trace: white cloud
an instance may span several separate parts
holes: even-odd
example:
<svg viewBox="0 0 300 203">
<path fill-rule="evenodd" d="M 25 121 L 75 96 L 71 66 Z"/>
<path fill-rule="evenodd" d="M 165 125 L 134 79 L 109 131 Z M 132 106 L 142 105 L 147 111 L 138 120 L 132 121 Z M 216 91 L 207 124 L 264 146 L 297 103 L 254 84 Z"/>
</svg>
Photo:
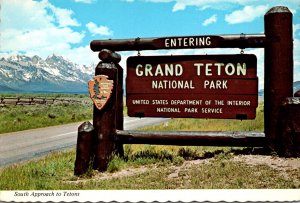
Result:
<svg viewBox="0 0 300 203">
<path fill-rule="evenodd" d="M 1 24 L 0 22 L 1 36 L 0 40 L 1 48 L 1 55 L 6 56 L 10 54 L 24 54 L 29 56 L 38 55 L 44 58 L 54 53 L 63 55 L 68 52 L 71 56 L 71 52 L 75 50 L 76 54 L 80 48 L 74 49 L 71 47 L 81 42 L 85 35 L 85 32 L 77 32 L 72 29 L 71 26 L 78 26 L 79 24 L 77 20 L 71 16 L 74 15 L 72 10 L 60 8 L 54 6 L 46 0 L 40 1 L 34 1 L 11 0 L 7 1 L 1 1 Z M 80 62 L 81 55 L 77 55 L 77 58 L 73 57 L 75 62 Z"/>
<path fill-rule="evenodd" d="M 250 22 L 254 20 L 258 17 L 259 17 L 263 16 L 266 12 L 268 8 L 269 7 L 265 5 L 261 5 L 259 6 L 254 7 L 252 6 L 246 6 L 241 10 L 237 10 L 225 16 L 225 21 L 229 23 L 230 24 L 234 24 L 241 23 Z"/>
<path fill-rule="evenodd" d="M 94 23 L 92 22 L 90 22 L 86 24 L 86 26 L 90 32 L 91 32 L 93 36 L 97 35 L 97 34 L 105 36 L 109 36 L 113 35 L 113 32 L 106 26 L 101 26 L 103 25 L 98 26 Z"/>
<path fill-rule="evenodd" d="M 173 0 L 175 3 L 173 7 L 173 12 L 186 9 L 188 7 L 196 7 L 202 10 L 210 8 L 220 10 L 226 10 L 232 8 L 237 6 L 235 5 L 248 5 L 246 4 L 250 2 L 246 0 Z M 250 3 L 253 4 L 253 1 Z"/>
<path fill-rule="evenodd" d="M 167 3 L 175 1 L 173 0 L 142 0 L 146 2 L 157 3 Z M 130 3 L 135 2 L 135 0 L 120 0 L 122 1 Z"/>
<path fill-rule="evenodd" d="M 87 46 L 76 47 L 78 48 L 69 49 L 65 51 L 62 50 L 60 54 L 61 55 L 63 55 L 70 60 L 77 63 L 77 64 L 84 65 L 91 65 L 93 64 L 95 68 L 95 66 L 100 60 L 98 57 L 98 52 L 92 52 L 89 45 L 85 45 Z M 92 69 L 91 72 L 94 72 L 94 69 Z"/>
<path fill-rule="evenodd" d="M 73 31 L 69 28 L 62 28 L 50 27 L 48 28 L 24 32 L 16 30 L 9 30 L 2 33 L 2 38 L 4 42 L 1 47 L 2 51 L 16 51 L 24 52 L 32 50 L 40 50 L 41 53 L 45 48 L 54 47 L 58 44 L 65 44 L 66 48 L 70 44 L 80 43 L 84 35 Z M 14 36 L 13 38 L 12 40 L 12 36 Z"/>
<path fill-rule="evenodd" d="M 186 6 L 186 4 L 182 3 L 176 3 L 173 8 L 172 11 L 174 12 L 182 10 L 185 10 Z"/>
<path fill-rule="evenodd" d="M 297 34 L 300 29 L 300 24 L 294 24 L 293 27 L 293 33 L 294 37 L 297 37 Z M 300 36 L 300 31 L 298 35 Z"/>
<path fill-rule="evenodd" d="M 73 0 L 76 2 L 83 3 L 90 4 L 96 1 L 94 0 Z"/>
<path fill-rule="evenodd" d="M 204 21 L 202 24 L 204 26 L 206 26 L 210 24 L 218 22 L 217 21 L 217 15 L 214 15 Z"/>
<path fill-rule="evenodd" d="M 255 0 L 256 1 L 250 0 L 173 0 L 174 4 L 175 3 L 173 7 L 173 11 L 177 11 L 187 9 L 185 8 L 189 6 L 192 7 L 192 6 L 197 7 L 202 10 L 210 8 L 220 10 L 228 10 L 234 8 L 238 5 L 243 6 L 252 6 L 267 5 L 271 6 L 269 8 L 280 5 L 289 7 L 290 9 L 294 8 L 299 7 L 299 0 L 290 0 L 286 1 L 282 0 L 259 0 L 261 1 Z M 165 0 L 145 0 L 143 1 L 160 2 L 165 2 Z"/>
<path fill-rule="evenodd" d="M 71 26 L 78 26 L 80 25 L 77 20 L 71 17 L 74 14 L 72 10 L 66 9 L 58 8 L 50 4 L 49 3 L 49 7 L 53 12 L 58 22 L 60 27 Z"/>
<path fill-rule="evenodd" d="M 33 1 L 26 1 L 12 0 L 8 1 L 1 1 L 1 22 L 0 24 L 2 33 L 6 29 L 26 30 L 37 29 L 42 29 L 51 26 L 55 19 L 53 15 L 48 15 L 47 10 L 48 2 L 46 1 L 39 2 Z"/>
</svg>

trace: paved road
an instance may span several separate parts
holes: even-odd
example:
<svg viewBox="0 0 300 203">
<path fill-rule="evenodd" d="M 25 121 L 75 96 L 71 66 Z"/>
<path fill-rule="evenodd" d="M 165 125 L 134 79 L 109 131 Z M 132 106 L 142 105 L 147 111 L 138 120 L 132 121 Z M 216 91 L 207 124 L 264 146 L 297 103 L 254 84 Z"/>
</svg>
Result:
<svg viewBox="0 0 300 203">
<path fill-rule="evenodd" d="M 4 166 L 42 156 L 54 151 L 57 151 L 75 146 L 77 141 L 77 132 L 78 126 L 83 122 L 78 122 L 80 123 L 75 123 L 57 126 L 22 131 L 11 133 L 4 134 L 0 135 L 0 166 Z M 164 118 L 135 118 L 125 117 L 124 122 L 124 130 L 130 130 L 150 125 L 156 124 L 169 120 Z"/>
</svg>

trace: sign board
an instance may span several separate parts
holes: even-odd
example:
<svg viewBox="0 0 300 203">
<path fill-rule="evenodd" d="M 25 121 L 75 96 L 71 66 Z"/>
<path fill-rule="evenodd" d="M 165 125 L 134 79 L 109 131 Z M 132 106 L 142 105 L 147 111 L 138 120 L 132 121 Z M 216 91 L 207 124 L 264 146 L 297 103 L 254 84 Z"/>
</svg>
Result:
<svg viewBox="0 0 300 203">
<path fill-rule="evenodd" d="M 255 55 L 241 54 L 243 55 L 191 55 L 169 56 L 142 56 L 128 57 L 127 62 L 126 95 L 127 101 L 128 115 L 136 117 L 161 117 L 184 118 L 217 118 L 240 119 L 254 119 L 256 115 L 256 110 L 258 103 L 258 89 L 257 66 L 257 60 Z"/>
</svg>

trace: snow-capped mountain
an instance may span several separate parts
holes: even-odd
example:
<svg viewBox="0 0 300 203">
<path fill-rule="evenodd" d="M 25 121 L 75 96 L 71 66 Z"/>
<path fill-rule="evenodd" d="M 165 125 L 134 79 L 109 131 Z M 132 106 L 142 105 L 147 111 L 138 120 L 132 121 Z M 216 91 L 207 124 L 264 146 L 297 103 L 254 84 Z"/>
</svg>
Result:
<svg viewBox="0 0 300 203">
<path fill-rule="evenodd" d="M 46 58 L 45 60 L 38 56 L 29 57 L 22 55 L 11 56 L 7 58 L 0 58 L 0 92 L 10 91 L 31 92 L 87 92 L 87 81 L 93 77 L 94 71 L 94 67 L 81 66 L 71 62 L 58 55 L 53 55 Z"/>
</svg>

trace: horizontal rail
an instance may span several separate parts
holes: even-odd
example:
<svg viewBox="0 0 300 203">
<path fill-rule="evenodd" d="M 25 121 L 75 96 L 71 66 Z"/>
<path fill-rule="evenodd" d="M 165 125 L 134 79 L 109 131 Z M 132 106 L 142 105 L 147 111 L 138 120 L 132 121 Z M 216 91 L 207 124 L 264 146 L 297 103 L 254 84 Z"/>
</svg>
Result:
<svg viewBox="0 0 300 203">
<path fill-rule="evenodd" d="M 100 51 L 106 49 L 113 51 L 122 51 L 145 50 L 172 49 L 179 49 L 202 48 L 242 48 L 240 49 L 249 48 L 264 48 L 266 43 L 266 38 L 264 34 L 253 34 L 249 35 L 241 34 L 239 35 L 224 35 L 190 36 L 176 36 L 172 37 L 150 38 L 121 39 L 97 40 L 93 40 L 90 44 L 91 50 L 96 51 Z"/>
<path fill-rule="evenodd" d="M 123 131 L 117 130 L 115 137 L 116 141 L 125 144 L 148 144 L 163 145 L 196 146 L 228 146 L 251 147 L 263 147 L 267 145 L 266 139 L 264 133 L 254 132 L 193 132 L 179 131 L 169 132 L 139 131 Z"/>
</svg>

